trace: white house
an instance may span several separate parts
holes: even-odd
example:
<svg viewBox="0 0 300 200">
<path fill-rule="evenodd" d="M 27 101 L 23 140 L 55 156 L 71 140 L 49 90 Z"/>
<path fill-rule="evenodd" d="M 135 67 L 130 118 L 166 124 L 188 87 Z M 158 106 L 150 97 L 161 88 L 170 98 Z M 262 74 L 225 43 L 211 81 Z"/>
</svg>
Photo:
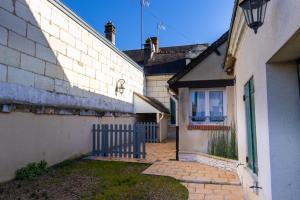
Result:
<svg viewBox="0 0 300 200">
<path fill-rule="evenodd" d="M 247 26 L 242 8 L 238 6 L 241 1 L 236 1 L 231 27 L 225 70 L 230 71 L 234 70 L 236 81 L 236 119 L 237 123 L 239 162 L 238 172 L 242 183 L 250 199 L 277 200 L 292 200 L 299 199 L 300 191 L 300 107 L 299 80 L 299 65 L 297 61 L 300 57 L 300 0 L 273 0 L 264 1 L 267 5 L 265 19 L 257 34 Z"/>
<path fill-rule="evenodd" d="M 198 154 L 209 153 L 210 148 L 209 144 L 215 132 L 221 133 L 225 133 L 226 136 L 230 137 L 230 130 L 234 129 L 235 121 L 234 90 L 234 76 L 231 74 L 227 74 L 222 68 L 226 53 L 228 35 L 227 31 L 198 56 L 191 61 L 187 66 L 171 78 L 168 82 L 171 89 L 178 94 L 178 115 L 179 137 L 179 149 L 180 159 L 197 160 Z"/>
</svg>

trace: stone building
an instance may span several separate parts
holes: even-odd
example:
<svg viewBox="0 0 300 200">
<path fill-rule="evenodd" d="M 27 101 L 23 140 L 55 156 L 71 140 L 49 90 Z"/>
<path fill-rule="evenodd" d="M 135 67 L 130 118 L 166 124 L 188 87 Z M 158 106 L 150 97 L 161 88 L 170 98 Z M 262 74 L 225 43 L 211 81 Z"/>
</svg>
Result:
<svg viewBox="0 0 300 200">
<path fill-rule="evenodd" d="M 177 100 L 174 93 L 170 90 L 167 81 L 178 72 L 184 69 L 191 60 L 196 57 L 207 48 L 207 44 L 199 44 L 179 46 L 164 47 L 160 47 L 159 43 L 159 39 L 156 37 L 151 37 L 146 40 L 143 50 L 129 50 L 123 52 L 126 54 L 139 64 L 144 70 L 146 82 L 145 85 L 146 90 L 145 95 L 156 100 L 162 104 L 169 111 L 170 115 L 167 120 L 168 126 L 168 137 L 175 137 L 175 129 L 177 116 L 176 112 L 177 108 Z"/>
<path fill-rule="evenodd" d="M 112 22 L 106 25 L 106 34 L 110 41 L 98 33 L 65 6 L 57 0 L 5 0 L 0 2 L 0 128 L 0 181 L 8 180 L 14 177 L 14 171 L 30 162 L 45 160 L 51 165 L 55 164 L 69 158 L 83 154 L 91 151 L 91 128 L 93 123 L 131 123 L 135 121 L 133 101 L 133 93 L 143 94 L 144 86 L 144 76 L 142 68 L 127 56 L 114 45 L 115 36 Z M 118 88 L 121 79 L 125 89 L 123 94 Z"/>
</svg>

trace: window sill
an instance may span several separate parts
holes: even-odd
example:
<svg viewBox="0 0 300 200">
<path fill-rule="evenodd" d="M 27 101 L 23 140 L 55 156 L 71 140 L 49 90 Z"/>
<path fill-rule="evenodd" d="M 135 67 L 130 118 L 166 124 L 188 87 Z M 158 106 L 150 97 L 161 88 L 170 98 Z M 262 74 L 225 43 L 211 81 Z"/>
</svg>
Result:
<svg viewBox="0 0 300 200">
<path fill-rule="evenodd" d="M 232 128 L 230 126 L 222 125 L 212 125 L 214 124 L 209 125 L 205 124 L 206 125 L 196 124 L 191 124 L 189 125 L 188 126 L 188 130 L 209 130 L 207 131 L 214 130 L 219 130 L 228 131 Z"/>
</svg>

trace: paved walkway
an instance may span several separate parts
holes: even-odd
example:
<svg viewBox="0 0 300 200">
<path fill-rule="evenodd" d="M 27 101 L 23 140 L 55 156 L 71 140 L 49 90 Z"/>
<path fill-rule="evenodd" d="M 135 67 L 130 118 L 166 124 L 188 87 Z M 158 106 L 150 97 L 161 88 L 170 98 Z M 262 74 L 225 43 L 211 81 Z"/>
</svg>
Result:
<svg viewBox="0 0 300 200">
<path fill-rule="evenodd" d="M 143 172 L 143 174 L 166 176 L 172 177 L 182 182 L 182 184 L 188 188 L 189 192 L 189 200 L 244 200 L 242 191 L 239 180 L 236 173 L 213 167 L 203 164 L 192 162 L 187 162 L 175 161 L 176 149 L 175 140 L 168 140 L 163 143 L 147 144 L 147 156 L 146 160 L 142 159 L 118 158 L 102 158 L 96 157 L 95 160 L 103 160 L 133 162 L 151 163 L 152 165 Z"/>
<path fill-rule="evenodd" d="M 183 182 L 194 183 L 201 183 L 218 184 L 222 184 L 241 185 L 238 176 L 233 172 L 227 171 L 217 168 L 202 164 L 193 162 L 163 161 L 161 162 L 157 162 L 152 165 L 143 172 L 145 174 L 155 175 L 168 176 L 172 177 Z"/>
</svg>

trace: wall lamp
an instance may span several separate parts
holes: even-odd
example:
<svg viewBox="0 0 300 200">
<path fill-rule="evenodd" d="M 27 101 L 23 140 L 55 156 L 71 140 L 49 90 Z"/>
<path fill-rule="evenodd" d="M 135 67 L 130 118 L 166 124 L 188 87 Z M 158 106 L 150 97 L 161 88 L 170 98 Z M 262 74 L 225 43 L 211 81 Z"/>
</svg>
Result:
<svg viewBox="0 0 300 200">
<path fill-rule="evenodd" d="M 119 79 L 116 84 L 115 93 L 117 96 L 119 92 L 120 95 L 121 93 L 121 97 L 122 96 L 125 90 L 124 83 L 125 85 L 125 80 L 123 79 Z"/>
<path fill-rule="evenodd" d="M 243 10 L 248 27 L 249 27 L 254 30 L 254 31 L 256 35 L 258 28 L 262 26 L 264 22 L 266 13 L 267 3 L 271 0 L 244 0 L 244 1 L 239 4 L 239 5 Z"/>
</svg>

